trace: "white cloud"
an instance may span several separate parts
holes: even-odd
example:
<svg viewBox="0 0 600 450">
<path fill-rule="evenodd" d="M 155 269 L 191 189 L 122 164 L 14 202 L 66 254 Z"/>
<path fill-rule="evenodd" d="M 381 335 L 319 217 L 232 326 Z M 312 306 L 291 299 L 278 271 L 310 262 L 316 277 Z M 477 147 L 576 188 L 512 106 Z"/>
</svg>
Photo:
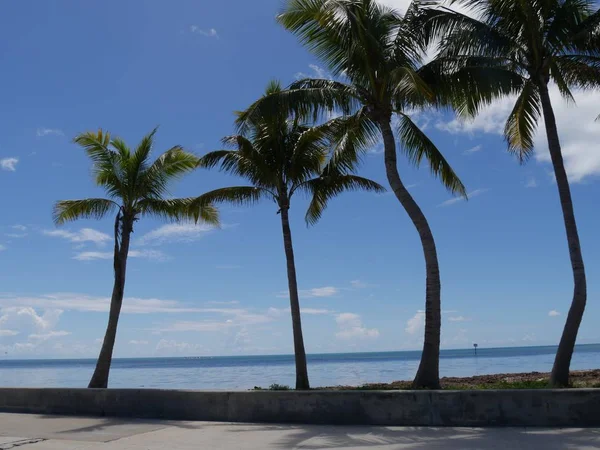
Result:
<svg viewBox="0 0 600 450">
<path fill-rule="evenodd" d="M 23 231 L 21 232 L 27 231 L 28 228 L 25 226 L 20 224 L 16 224 L 11 227 L 13 229 L 14 229 L 18 231 Z"/>
<path fill-rule="evenodd" d="M 153 261 L 160 262 L 168 260 L 168 257 L 163 252 L 155 250 L 131 250 L 128 255 L 129 257 L 134 258 L 147 259 Z M 109 260 L 113 259 L 114 254 L 111 252 L 86 251 L 77 253 L 73 258 L 74 259 L 82 261 L 103 260 Z"/>
<path fill-rule="evenodd" d="M 142 340 L 130 340 L 129 343 L 131 345 L 148 345 L 149 343 L 148 341 Z"/>
<path fill-rule="evenodd" d="M 19 332 L 14 330 L 10 330 L 6 329 L 7 330 L 0 329 L 0 337 L 2 337 L 15 336 L 19 334 Z"/>
<path fill-rule="evenodd" d="M 481 146 L 483 145 L 478 145 L 476 146 L 464 151 L 463 154 L 466 155 L 471 155 L 473 154 L 481 151 L 483 147 Z"/>
<path fill-rule="evenodd" d="M 239 301 L 209 301 L 211 302 L 206 302 L 207 305 L 235 305 L 239 304 Z"/>
<path fill-rule="evenodd" d="M 437 206 L 441 207 L 445 207 L 453 205 L 457 203 L 465 201 L 466 200 L 462 197 L 455 197 L 453 198 L 448 200 Z M 477 189 L 467 194 L 469 199 L 469 200 L 473 198 L 481 195 L 489 191 L 489 189 Z"/>
<path fill-rule="evenodd" d="M 339 288 L 329 286 L 327 287 L 314 288 L 305 290 L 299 290 L 299 296 L 303 298 L 322 298 L 336 296 L 339 292 Z M 289 294 L 287 291 L 283 291 L 279 293 L 278 292 L 277 297 L 282 298 L 289 298 Z"/>
<path fill-rule="evenodd" d="M 198 26 L 196 25 L 191 25 L 189 29 L 191 33 L 199 34 L 206 37 L 216 38 L 220 37 L 219 36 L 216 29 L 212 28 L 208 29 L 202 29 Z"/>
<path fill-rule="evenodd" d="M 405 329 L 406 333 L 413 335 L 422 330 L 424 326 L 425 320 L 425 311 L 419 310 L 414 316 L 407 321 Z"/>
<path fill-rule="evenodd" d="M 52 329 L 58 321 L 63 311 L 59 309 L 46 309 L 43 315 L 39 315 L 33 307 L 29 306 L 13 306 L 8 302 L 3 302 L 3 306 L 0 310 L 0 328 L 4 328 L 8 324 L 10 329 L 17 330 L 29 329 L 27 330 L 47 331 Z"/>
<path fill-rule="evenodd" d="M 209 233 L 215 230 L 214 226 L 203 224 L 183 223 L 185 224 L 170 224 L 164 225 L 146 234 L 140 238 L 139 243 L 141 245 L 158 245 L 170 242 L 192 242 L 200 239 Z"/>
<path fill-rule="evenodd" d="M 70 293 L 59 293 L 57 294 L 49 294 L 35 297 L 31 296 L 13 296 L 5 294 L 0 294 L 0 304 L 7 307 L 34 310 L 31 308 L 56 309 L 70 311 L 93 312 L 109 312 L 110 298 Z M 190 306 L 174 300 L 146 299 L 131 297 L 126 297 L 123 302 L 122 313 L 127 314 L 149 314 L 154 313 L 158 314 L 201 313 L 217 313 L 227 311 L 240 311 L 234 310 L 207 308 L 201 308 Z M 0 317 L 0 327 L 2 322 Z"/>
<path fill-rule="evenodd" d="M 307 74 L 307 73 L 300 72 L 296 73 L 295 78 L 299 80 L 307 78 L 330 79 L 332 79 L 331 74 L 329 73 L 323 68 L 315 64 L 309 64 L 309 68 L 311 69 L 312 73 Z"/>
<path fill-rule="evenodd" d="M 180 341 L 162 339 L 158 343 L 155 349 L 157 353 L 164 353 L 168 354 L 177 353 L 185 353 L 198 352 L 203 350 L 203 346 L 199 344 L 193 344 L 186 342 L 178 342 Z"/>
<path fill-rule="evenodd" d="M 552 317 L 556 317 L 561 315 L 560 312 L 559 312 L 555 310 L 552 310 L 548 312 L 548 316 Z"/>
<path fill-rule="evenodd" d="M 38 128 L 36 132 L 37 136 L 40 137 L 51 135 L 60 136 L 64 136 L 64 135 L 63 131 L 59 129 L 45 128 Z"/>
<path fill-rule="evenodd" d="M 525 185 L 526 188 L 534 188 L 538 187 L 538 184 L 535 178 L 533 178 L 533 177 L 529 179 Z"/>
<path fill-rule="evenodd" d="M 0 159 L 0 167 L 2 170 L 9 171 L 16 171 L 16 165 L 18 164 L 19 160 L 18 158 L 10 157 L 11 158 L 6 158 Z"/>
<path fill-rule="evenodd" d="M 360 339 L 373 338 L 379 337 L 379 330 L 375 328 L 370 329 L 363 326 L 361 316 L 353 313 L 342 313 L 336 316 L 336 322 L 338 326 L 338 330 L 336 333 L 336 338 L 346 340 L 358 338 Z"/>
<path fill-rule="evenodd" d="M 569 105 L 562 99 L 558 90 L 555 86 L 551 86 L 550 91 L 562 146 L 562 150 L 566 169 L 571 181 L 576 183 L 584 180 L 589 177 L 600 175 L 600 152 L 596 151 L 597 144 L 600 140 L 600 125 L 594 120 L 598 115 L 598 104 L 600 104 L 600 92 L 573 90 L 576 105 Z M 502 134 L 506 120 L 515 102 L 515 97 L 508 97 L 495 102 L 490 106 L 484 109 L 474 120 L 466 121 L 455 119 L 446 122 L 439 120 L 436 125 L 437 128 L 454 134 L 461 133 L 473 134 L 477 133 Z M 535 159 L 546 164 L 551 162 L 546 137 L 544 120 L 540 119 L 535 139 Z"/>
<path fill-rule="evenodd" d="M 464 322 L 472 320 L 463 316 L 451 316 L 453 317 L 448 317 L 448 321 L 453 322 Z"/>
<path fill-rule="evenodd" d="M 309 308 L 301 308 L 301 315 L 327 315 L 332 314 L 335 312 L 327 309 Z M 268 309 L 268 314 L 272 316 L 279 316 L 283 314 L 289 314 L 291 310 L 290 308 L 278 308 L 272 307 Z"/>
<path fill-rule="evenodd" d="M 92 242 L 99 246 L 103 246 L 112 239 L 109 235 L 90 228 L 84 228 L 75 232 L 67 230 L 44 230 L 43 234 L 47 236 L 58 237 L 62 238 L 74 243 L 81 243 Z"/>
<path fill-rule="evenodd" d="M 29 335 L 29 339 L 33 340 L 37 340 L 44 341 L 49 339 L 71 335 L 71 332 L 65 331 L 49 331 L 51 332 L 40 334 L 33 334 Z"/>
<path fill-rule="evenodd" d="M 368 284 L 360 280 L 352 280 L 350 283 L 352 287 L 353 288 L 358 289 L 367 288 L 368 286 Z"/>
</svg>

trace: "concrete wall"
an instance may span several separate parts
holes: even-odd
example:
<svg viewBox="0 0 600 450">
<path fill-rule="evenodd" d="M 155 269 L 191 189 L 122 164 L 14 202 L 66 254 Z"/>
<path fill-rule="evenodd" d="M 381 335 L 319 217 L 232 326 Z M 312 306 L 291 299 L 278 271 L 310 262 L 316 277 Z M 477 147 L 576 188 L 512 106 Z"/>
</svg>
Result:
<svg viewBox="0 0 600 450">
<path fill-rule="evenodd" d="M 422 426 L 600 426 L 600 389 L 594 390 L 441 391 L 323 391 L 296 392 L 292 391 L 222 392 L 164 390 L 129 390 L 115 389 L 101 390 L 79 389 L 22 389 L 0 388 L 0 412 L 128 417 L 185 420 L 322 424 L 345 424 Z"/>
</svg>

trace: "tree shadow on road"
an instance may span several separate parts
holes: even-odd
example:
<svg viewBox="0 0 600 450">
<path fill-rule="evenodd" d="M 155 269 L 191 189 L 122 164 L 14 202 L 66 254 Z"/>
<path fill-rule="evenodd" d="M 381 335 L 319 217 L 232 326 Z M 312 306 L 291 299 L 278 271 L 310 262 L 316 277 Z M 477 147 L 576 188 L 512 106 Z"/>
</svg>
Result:
<svg viewBox="0 0 600 450">
<path fill-rule="evenodd" d="M 396 449 L 459 450 L 470 449 L 527 449 L 562 450 L 566 448 L 600 448 L 600 430 L 592 429 L 479 428 L 372 427 L 318 426 L 252 425 L 251 430 L 255 432 L 264 431 L 279 431 L 285 434 L 269 448 L 276 449 L 288 449 L 292 448 L 313 449 L 363 448 L 374 447 Z M 230 430 L 236 432 L 249 431 L 250 426 Z"/>
</svg>

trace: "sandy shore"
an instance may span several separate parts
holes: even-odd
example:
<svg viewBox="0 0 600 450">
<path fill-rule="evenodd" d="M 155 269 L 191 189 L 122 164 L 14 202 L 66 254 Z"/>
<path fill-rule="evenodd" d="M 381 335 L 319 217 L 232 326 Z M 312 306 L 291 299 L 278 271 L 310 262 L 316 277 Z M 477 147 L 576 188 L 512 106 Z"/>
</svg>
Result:
<svg viewBox="0 0 600 450">
<path fill-rule="evenodd" d="M 441 379 L 441 384 L 444 389 L 478 389 L 543 388 L 547 386 L 550 373 L 532 372 L 529 373 L 496 374 L 490 375 L 484 375 L 469 377 L 445 377 Z M 572 387 L 579 388 L 600 388 L 600 369 L 577 371 L 571 372 L 571 379 Z M 342 386 L 328 387 L 324 389 L 343 390 L 389 390 L 410 389 L 411 385 L 411 381 L 397 381 L 390 383 L 372 383 L 361 386 Z"/>
</svg>

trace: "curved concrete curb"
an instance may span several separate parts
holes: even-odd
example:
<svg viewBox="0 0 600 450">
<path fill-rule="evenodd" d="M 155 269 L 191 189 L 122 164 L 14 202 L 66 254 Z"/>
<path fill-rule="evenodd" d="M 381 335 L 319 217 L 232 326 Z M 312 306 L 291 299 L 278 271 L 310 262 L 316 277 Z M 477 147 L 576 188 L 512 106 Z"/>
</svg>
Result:
<svg viewBox="0 0 600 450">
<path fill-rule="evenodd" d="M 468 427 L 491 426 L 600 426 L 600 389 L 463 391 L 311 391 L 307 392 L 279 391 L 237 392 L 115 389 L 23 389 L 0 388 L 0 412 L 151 418 L 155 419 L 243 422 L 404 426 L 463 426 Z"/>
</svg>

